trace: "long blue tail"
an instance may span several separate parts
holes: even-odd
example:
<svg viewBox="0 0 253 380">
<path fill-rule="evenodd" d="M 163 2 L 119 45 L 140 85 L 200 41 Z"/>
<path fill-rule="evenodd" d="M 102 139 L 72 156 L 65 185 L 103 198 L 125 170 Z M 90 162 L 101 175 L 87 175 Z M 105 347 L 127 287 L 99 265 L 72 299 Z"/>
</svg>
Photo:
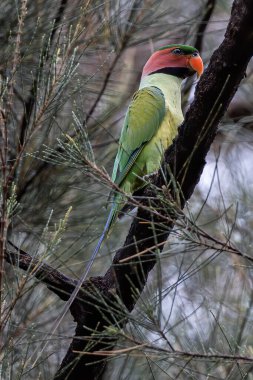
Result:
<svg viewBox="0 0 253 380">
<path fill-rule="evenodd" d="M 83 281 L 85 280 L 92 266 L 97 255 L 104 240 L 107 236 L 113 221 L 114 221 L 115 217 L 116 206 L 115 202 L 114 202 L 111 207 L 110 213 L 109 214 L 105 225 L 103 231 L 95 248 L 89 261 L 84 273 L 82 282 Z"/>
<path fill-rule="evenodd" d="M 118 204 L 115 202 L 113 202 L 112 206 L 102 233 L 89 261 L 82 276 L 78 281 L 74 290 L 69 299 L 65 304 L 61 318 L 62 319 L 67 312 L 77 295 L 91 268 L 97 255 L 102 244 L 104 240 L 107 236 L 111 226 L 117 215 Z"/>
<path fill-rule="evenodd" d="M 64 317 L 67 313 L 69 309 L 76 297 L 91 268 L 97 255 L 102 244 L 102 243 L 108 234 L 110 228 L 117 216 L 118 204 L 114 201 L 111 207 L 110 213 L 109 214 L 102 234 L 95 249 L 92 254 L 87 266 L 86 265 L 85 271 L 82 276 L 78 281 L 75 287 L 73 292 L 68 300 L 65 304 L 62 312 L 60 316 L 57 320 L 53 330 L 53 334 L 54 333 L 62 321 Z"/>
</svg>

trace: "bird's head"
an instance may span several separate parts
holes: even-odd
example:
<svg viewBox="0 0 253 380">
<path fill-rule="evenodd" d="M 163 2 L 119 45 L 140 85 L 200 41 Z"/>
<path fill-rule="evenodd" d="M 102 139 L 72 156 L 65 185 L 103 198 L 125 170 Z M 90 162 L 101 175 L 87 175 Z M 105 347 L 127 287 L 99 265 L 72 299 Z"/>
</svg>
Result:
<svg viewBox="0 0 253 380">
<path fill-rule="evenodd" d="M 184 79 L 185 78 L 194 74 L 196 72 L 199 78 L 203 71 L 203 62 L 199 54 L 198 50 L 193 47 L 186 45 L 172 44 L 174 45 L 168 45 L 161 48 L 152 54 L 152 55 L 144 66 L 142 76 L 145 76 L 156 73 L 163 73 L 173 75 Z"/>
</svg>

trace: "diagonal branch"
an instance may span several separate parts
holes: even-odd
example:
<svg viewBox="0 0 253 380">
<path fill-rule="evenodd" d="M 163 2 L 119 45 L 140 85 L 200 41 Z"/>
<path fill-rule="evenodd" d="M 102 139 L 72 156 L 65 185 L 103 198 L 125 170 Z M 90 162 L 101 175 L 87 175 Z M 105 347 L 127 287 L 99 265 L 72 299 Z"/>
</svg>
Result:
<svg viewBox="0 0 253 380">
<path fill-rule="evenodd" d="M 215 8 L 216 4 L 216 0 L 207 0 L 206 5 L 205 3 L 203 15 L 201 20 L 196 31 L 196 34 L 193 45 L 200 53 L 202 53 L 203 41 L 204 41 L 205 33 L 207 27 L 209 23 Z M 194 77 L 188 77 L 185 82 L 184 87 L 184 92 L 183 105 L 185 105 L 188 101 L 190 92 L 193 85 L 194 79 Z"/>
<path fill-rule="evenodd" d="M 19 150 L 21 150 L 25 142 L 26 133 L 29 125 L 30 120 L 34 107 L 36 100 L 36 90 L 38 86 L 38 79 L 36 79 L 31 88 L 29 96 L 24 104 L 24 112 L 20 127 L 19 146 Z M 50 47 L 52 46 L 56 32 L 61 24 L 67 4 L 68 0 L 61 0 L 55 19 L 54 26 L 51 33 L 50 40 L 51 42 L 49 47 L 45 42 L 42 51 L 42 57 L 44 57 L 39 66 L 37 74 L 35 77 L 38 78 L 38 73 L 42 71 L 42 70 L 49 58 L 50 52 Z"/>
<path fill-rule="evenodd" d="M 66 276 L 57 270 L 52 268 L 50 265 L 43 263 L 38 259 L 31 256 L 27 253 L 21 249 L 16 247 L 14 244 L 9 241 L 8 243 L 12 248 L 7 248 L 5 255 L 5 260 L 9 263 L 18 267 L 26 271 L 30 272 L 31 276 L 42 282 L 46 284 L 49 289 L 56 294 L 64 301 L 68 300 L 69 296 L 74 290 L 76 285 L 76 281 Z"/>
<path fill-rule="evenodd" d="M 207 28 L 209 22 L 214 10 L 216 4 L 216 0 L 207 0 L 207 2 L 205 6 L 205 11 L 202 18 L 201 22 L 199 24 L 198 31 L 197 29 L 196 36 L 196 40 L 194 46 L 200 53 L 202 50 L 203 40 L 206 28 Z"/>
</svg>

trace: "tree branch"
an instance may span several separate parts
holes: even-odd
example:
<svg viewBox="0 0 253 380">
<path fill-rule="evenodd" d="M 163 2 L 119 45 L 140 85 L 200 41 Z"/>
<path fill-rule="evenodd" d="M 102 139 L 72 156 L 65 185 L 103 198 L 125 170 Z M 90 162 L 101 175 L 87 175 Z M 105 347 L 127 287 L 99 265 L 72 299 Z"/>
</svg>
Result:
<svg viewBox="0 0 253 380">
<path fill-rule="evenodd" d="M 201 54 L 202 52 L 203 42 L 205 34 L 206 29 L 211 18 L 215 7 L 216 5 L 216 0 L 207 0 L 207 1 L 204 7 L 202 19 L 201 20 L 198 24 L 198 28 L 196 31 L 195 39 L 194 40 L 193 45 L 200 53 Z M 194 82 L 194 77 L 192 76 L 187 78 L 184 85 L 184 90 L 183 105 L 184 105 L 188 102 L 190 92 Z"/>
<path fill-rule="evenodd" d="M 31 273 L 36 279 L 46 284 L 49 289 L 56 294 L 64 301 L 68 300 L 69 296 L 74 290 L 77 282 L 64 275 L 60 272 L 50 266 L 31 256 L 27 253 L 21 249 L 16 247 L 14 244 L 9 241 L 8 243 L 12 246 L 12 249 L 7 249 L 5 255 L 5 260 L 12 265 L 18 266 L 20 268 Z"/>
<path fill-rule="evenodd" d="M 35 80 L 30 90 L 29 96 L 24 103 L 24 112 L 20 127 L 19 145 L 18 149 L 21 150 L 25 142 L 25 137 L 36 100 L 36 90 L 38 86 L 38 79 Z M 43 47 L 41 55 L 44 58 L 39 65 L 37 74 L 34 78 L 38 78 L 38 72 L 41 72 L 49 58 L 50 52 L 50 47 L 53 45 L 55 34 L 60 25 L 62 21 L 67 3 L 68 0 L 61 0 L 55 19 L 54 26 L 52 30 L 50 38 L 51 42 L 49 47 L 46 42 Z"/>
<path fill-rule="evenodd" d="M 38 80 L 39 74 L 43 69 L 50 56 L 51 48 L 54 43 L 55 35 L 61 24 L 64 16 L 65 10 L 67 7 L 68 0 L 61 0 L 56 14 L 53 28 L 51 32 L 49 47 L 48 45 L 47 38 L 42 48 L 41 57 L 42 55 L 43 59 L 40 63 L 36 73 L 34 83 L 32 84 L 28 98 L 24 102 L 24 112 L 21 121 L 19 129 L 20 129 L 19 138 L 17 149 L 17 153 L 16 157 L 10 158 L 15 161 L 15 159 L 23 149 L 25 144 L 27 132 L 36 101 L 37 101 L 37 96 L 36 92 L 38 87 Z M 17 201 L 19 202 L 27 190 L 43 170 L 48 167 L 48 163 L 44 162 L 35 169 L 27 180 L 23 184 L 19 186 L 17 194 Z M 17 168 L 12 176 L 15 178 Z"/>
<path fill-rule="evenodd" d="M 201 22 L 199 24 L 198 31 L 197 29 L 196 36 L 196 40 L 194 46 L 200 53 L 202 50 L 203 39 L 205 32 L 206 29 L 214 10 L 216 4 L 216 0 L 207 0 L 207 2 L 205 6 L 205 11 L 202 18 Z"/>
</svg>

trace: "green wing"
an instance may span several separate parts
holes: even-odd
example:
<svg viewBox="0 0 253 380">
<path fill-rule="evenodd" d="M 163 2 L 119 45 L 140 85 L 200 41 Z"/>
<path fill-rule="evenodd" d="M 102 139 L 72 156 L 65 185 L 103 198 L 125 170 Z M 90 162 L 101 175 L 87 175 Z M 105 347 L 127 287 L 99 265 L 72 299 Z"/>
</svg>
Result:
<svg viewBox="0 0 253 380">
<path fill-rule="evenodd" d="M 111 180 L 119 186 L 128 174 L 137 158 L 145 145 L 156 133 L 165 115 L 165 99 L 161 90 L 153 85 L 139 90 L 134 94 L 126 115 L 119 143 L 118 152 L 115 161 Z"/>
</svg>

